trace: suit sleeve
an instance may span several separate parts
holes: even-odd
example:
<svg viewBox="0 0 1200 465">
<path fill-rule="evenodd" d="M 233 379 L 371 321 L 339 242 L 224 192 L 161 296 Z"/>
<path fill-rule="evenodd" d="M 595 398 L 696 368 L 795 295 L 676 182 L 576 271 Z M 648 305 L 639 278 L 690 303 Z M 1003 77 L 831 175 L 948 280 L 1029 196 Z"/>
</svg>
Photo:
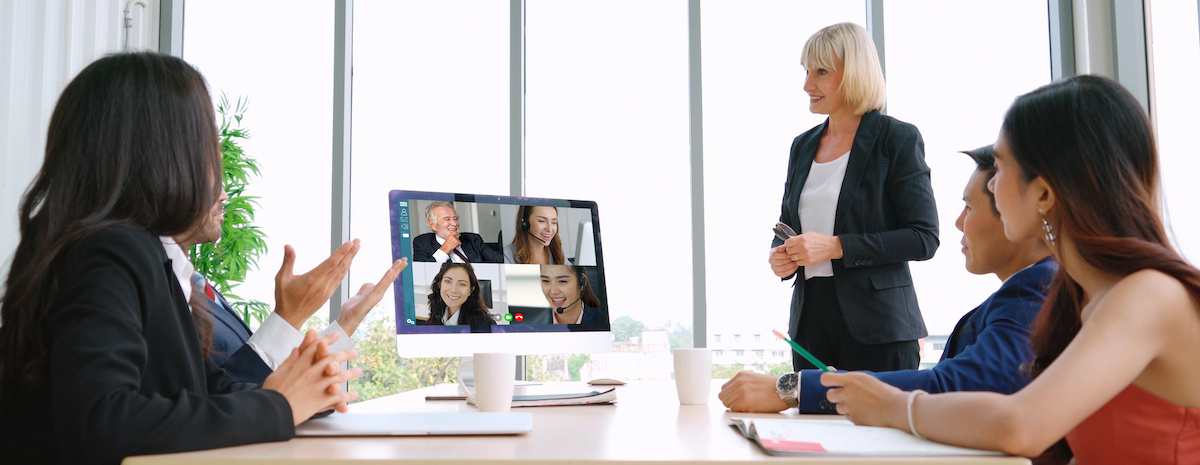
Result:
<svg viewBox="0 0 1200 465">
<path fill-rule="evenodd" d="M 1031 381 L 1021 366 L 1033 358 L 1029 343 L 1031 325 L 1043 303 L 1044 295 L 1034 288 L 1035 283 L 1027 282 L 1003 287 L 991 298 L 992 311 L 988 313 L 984 327 L 975 342 L 953 357 L 944 360 L 929 370 L 906 370 L 876 373 L 863 371 L 886 383 L 906 391 L 921 389 L 931 393 L 962 391 L 988 391 L 1010 394 L 1019 390 Z M 800 377 L 801 388 L 800 411 L 804 413 L 836 413 L 825 400 L 828 389 L 819 383 L 821 371 L 817 370 L 803 370 Z"/>
<path fill-rule="evenodd" d="M 228 375 L 239 382 L 250 383 L 261 385 L 264 381 L 273 371 L 262 359 L 260 355 L 248 344 L 244 344 L 235 352 L 223 361 L 219 368 L 224 370 Z"/>
<path fill-rule="evenodd" d="M 413 262 L 434 262 L 433 254 L 438 248 L 430 248 L 429 242 L 426 235 L 422 234 L 413 239 Z"/>
<path fill-rule="evenodd" d="M 212 363 L 206 365 L 203 379 L 193 380 L 194 388 L 170 392 L 142 391 L 144 371 L 152 350 L 143 334 L 146 318 L 164 318 L 163 312 L 179 311 L 175 308 L 142 308 L 140 296 L 150 292 L 145 289 L 152 281 L 147 275 L 163 270 L 161 262 L 148 255 L 144 245 L 127 235 L 111 235 L 75 245 L 73 254 L 64 255 L 58 272 L 59 298 L 50 310 L 51 340 L 50 379 L 53 420 L 57 444 L 67 445 L 61 455 L 69 463 L 116 463 L 131 455 L 185 451 L 285 439 L 294 435 L 290 408 L 281 394 L 240 385 L 216 371 Z M 179 338 L 190 336 L 182 332 L 189 326 L 179 326 Z"/>
<path fill-rule="evenodd" d="M 806 133 L 796 137 L 793 141 L 789 154 L 793 154 L 789 158 L 787 173 L 781 203 L 781 213 L 778 222 L 789 223 L 790 216 L 788 210 L 788 204 L 787 200 L 792 188 L 793 180 L 791 175 L 795 172 L 794 165 L 797 159 L 795 155 L 797 148 L 808 133 Z M 783 245 L 783 240 L 772 234 L 771 249 Z M 781 278 L 781 281 L 785 281 L 794 277 L 796 273 L 791 274 L 793 275 Z"/>
<path fill-rule="evenodd" d="M 924 160 L 924 147 L 923 140 L 918 130 L 910 125 L 895 123 L 889 126 L 889 133 L 883 146 L 888 152 L 886 158 L 890 164 L 885 187 L 886 196 L 890 201 L 890 216 L 894 219 L 895 229 L 878 232 L 837 234 L 842 243 L 843 254 L 842 263 L 846 268 L 903 263 L 915 260 L 926 260 L 932 257 L 939 245 L 937 212 L 930 177 L 930 170 Z"/>
<path fill-rule="evenodd" d="M 502 252 L 494 250 L 494 249 L 487 245 L 482 236 L 473 233 L 471 236 L 474 246 L 481 256 L 484 263 L 504 263 L 505 258 Z"/>
</svg>

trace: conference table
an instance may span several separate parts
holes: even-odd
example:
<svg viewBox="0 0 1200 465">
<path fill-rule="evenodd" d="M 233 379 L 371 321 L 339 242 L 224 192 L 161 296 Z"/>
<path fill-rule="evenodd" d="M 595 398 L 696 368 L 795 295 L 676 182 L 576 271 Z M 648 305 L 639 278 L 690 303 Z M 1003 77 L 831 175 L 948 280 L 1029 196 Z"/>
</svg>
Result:
<svg viewBox="0 0 1200 465">
<path fill-rule="evenodd" d="M 524 435 L 500 436 L 308 437 L 282 442 L 257 444 L 211 450 L 126 458 L 125 465 L 192 465 L 204 463 L 251 464 L 385 464 L 436 463 L 449 465 L 486 463 L 493 464 L 535 463 L 539 464 L 594 463 L 656 464 L 687 463 L 714 464 L 746 464 L 776 461 L 797 461 L 814 464 L 914 464 L 918 463 L 1000 465 L 1030 464 L 1026 458 L 1002 456 L 970 457 L 772 457 L 729 425 L 731 416 L 777 418 L 838 419 L 831 415 L 765 414 L 735 414 L 728 411 L 716 397 L 723 380 L 714 380 L 708 405 L 679 405 L 673 381 L 635 381 L 617 388 L 617 404 L 609 405 L 538 407 L 513 409 L 533 414 L 533 431 Z M 446 394 L 446 386 L 434 386 L 350 405 L 350 413 L 402 413 L 469 412 L 477 410 L 463 401 L 425 401 L 427 395 Z M 553 389 L 580 392 L 602 389 L 580 383 L 554 383 Z"/>
</svg>

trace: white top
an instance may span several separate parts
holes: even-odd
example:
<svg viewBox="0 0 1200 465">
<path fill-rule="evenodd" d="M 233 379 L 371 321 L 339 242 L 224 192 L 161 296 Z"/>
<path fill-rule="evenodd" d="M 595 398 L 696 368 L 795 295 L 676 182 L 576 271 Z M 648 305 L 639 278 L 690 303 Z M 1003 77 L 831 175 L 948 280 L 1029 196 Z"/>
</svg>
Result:
<svg viewBox="0 0 1200 465">
<path fill-rule="evenodd" d="M 160 242 L 164 248 L 167 256 L 171 261 L 172 270 L 183 293 L 185 300 L 190 302 L 192 288 L 191 283 L 191 278 L 195 270 L 193 265 L 187 255 L 172 237 L 164 236 L 159 236 Z"/>
<path fill-rule="evenodd" d="M 443 315 L 442 320 L 443 325 L 458 325 L 459 317 L 461 313 L 461 307 L 459 311 L 454 311 L 452 316 L 448 315 L 450 314 L 448 307 L 446 313 Z"/>
<path fill-rule="evenodd" d="M 813 162 L 800 195 L 798 212 L 801 224 L 801 233 L 812 232 L 833 236 L 836 210 L 841 188 L 843 182 L 850 153 L 847 153 L 827 163 Z M 830 259 L 803 267 L 806 280 L 815 277 L 833 277 L 833 268 Z"/>
<path fill-rule="evenodd" d="M 443 263 L 449 258 L 452 262 L 461 263 L 466 263 L 461 258 L 456 255 L 451 255 L 444 252 L 439 247 L 432 255 L 435 262 L 439 264 Z M 445 241 L 442 237 L 435 235 L 435 238 L 439 245 L 444 245 Z M 456 247 L 456 249 L 465 256 L 466 255 L 460 247 Z"/>
<path fill-rule="evenodd" d="M 272 370 L 276 370 L 283 361 L 289 356 L 292 349 L 298 347 L 303 340 L 303 334 L 276 313 L 272 312 L 252 335 L 247 343 Z M 191 277 L 195 270 L 183 249 L 170 237 L 160 236 L 160 240 L 168 257 L 172 262 L 172 269 L 183 292 L 185 299 L 190 302 L 192 289 Z M 355 348 L 353 342 L 338 322 L 334 321 L 319 335 L 324 336 L 335 331 L 340 333 L 340 337 L 330 347 L 331 352 L 338 352 Z"/>
<path fill-rule="evenodd" d="M 515 256 L 515 246 L 511 243 L 503 248 L 502 252 L 504 256 L 504 263 L 509 264 L 519 264 Z M 547 251 L 547 258 L 548 264 L 552 265 L 556 264 L 552 255 Z"/>
</svg>

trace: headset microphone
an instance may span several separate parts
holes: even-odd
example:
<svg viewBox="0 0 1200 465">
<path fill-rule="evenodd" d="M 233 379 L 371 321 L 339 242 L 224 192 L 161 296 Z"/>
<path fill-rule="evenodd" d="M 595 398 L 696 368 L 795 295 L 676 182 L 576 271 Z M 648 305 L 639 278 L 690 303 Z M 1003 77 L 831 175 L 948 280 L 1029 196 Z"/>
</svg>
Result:
<svg viewBox="0 0 1200 465">
<path fill-rule="evenodd" d="M 582 296 L 578 298 L 570 304 L 566 306 L 561 307 L 557 307 L 556 310 L 557 314 L 563 314 L 566 308 L 568 308 L 572 306 L 580 300 L 581 300 Z"/>
<path fill-rule="evenodd" d="M 556 308 L 556 313 L 560 315 L 564 313 L 565 309 L 570 307 L 581 300 L 583 296 L 583 290 L 586 283 L 587 279 L 585 275 L 580 274 L 577 280 L 580 288 L 580 296 L 574 301 L 570 304 L 566 306 Z"/>
</svg>

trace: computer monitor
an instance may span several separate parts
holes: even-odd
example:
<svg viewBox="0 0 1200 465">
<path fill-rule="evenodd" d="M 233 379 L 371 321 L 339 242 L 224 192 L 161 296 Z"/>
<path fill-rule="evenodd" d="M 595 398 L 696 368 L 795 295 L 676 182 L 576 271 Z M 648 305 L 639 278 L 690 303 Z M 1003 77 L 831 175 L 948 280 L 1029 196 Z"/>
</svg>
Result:
<svg viewBox="0 0 1200 465">
<path fill-rule="evenodd" d="M 401 358 L 463 356 L 484 352 L 511 352 L 519 354 L 599 353 L 611 351 L 612 343 L 597 203 L 589 201 L 392 190 L 389 196 L 393 259 L 408 258 L 409 264 L 394 284 L 397 348 Z M 460 246 L 448 247 L 444 241 L 456 231 Z"/>
</svg>

